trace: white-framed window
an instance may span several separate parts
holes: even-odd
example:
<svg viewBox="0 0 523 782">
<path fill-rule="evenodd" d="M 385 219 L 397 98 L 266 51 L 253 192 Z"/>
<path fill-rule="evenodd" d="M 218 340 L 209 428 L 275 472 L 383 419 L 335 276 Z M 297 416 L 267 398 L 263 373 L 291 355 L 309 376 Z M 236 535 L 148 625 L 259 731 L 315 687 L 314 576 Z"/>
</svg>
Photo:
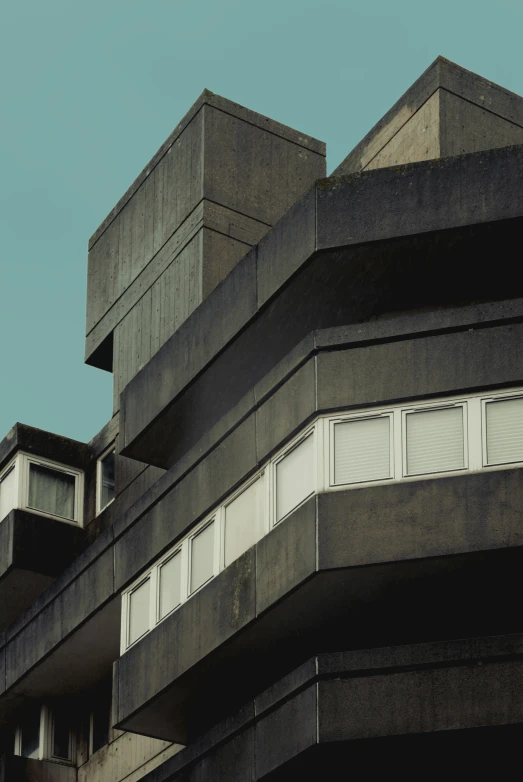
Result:
<svg viewBox="0 0 523 782">
<path fill-rule="evenodd" d="M 403 475 L 423 475 L 467 469 L 467 425 L 466 402 L 458 404 L 441 405 L 403 410 Z"/>
<path fill-rule="evenodd" d="M 152 574 L 149 574 L 139 582 L 128 594 L 128 613 L 127 630 L 128 646 L 132 645 L 151 629 L 152 625 L 151 620 L 151 603 L 154 599 L 154 594 Z"/>
<path fill-rule="evenodd" d="M 523 461 L 523 395 L 512 395 L 482 400 L 483 428 L 483 466 L 504 465 Z"/>
<path fill-rule="evenodd" d="M 273 525 L 280 522 L 307 499 L 315 493 L 317 488 L 317 465 L 316 432 L 314 427 L 304 433 L 279 455 L 273 460 L 272 467 L 273 481 Z"/>
<path fill-rule="evenodd" d="M 375 415 L 362 414 L 330 420 L 330 485 L 337 486 L 387 480 L 394 477 L 394 448 L 393 415 L 390 411 Z"/>
<path fill-rule="evenodd" d="M 394 482 L 427 480 L 482 470 L 505 469 L 523 466 L 523 388 L 509 391 L 472 394 L 362 410 L 350 410 L 320 416 L 274 455 L 163 556 L 122 595 L 122 653 L 189 598 L 313 495 L 325 491 L 338 491 Z M 138 617 L 142 623 L 135 632 L 130 633 L 129 616 L 134 598 Z M 142 587 L 150 590 L 140 604 L 134 592 Z"/>
<path fill-rule="evenodd" d="M 101 513 L 114 499 L 115 495 L 115 448 L 114 443 L 97 459 L 96 480 L 96 510 L 97 514 Z"/>
<path fill-rule="evenodd" d="M 62 704 L 54 704 L 50 707 L 46 704 L 32 704 L 27 708 L 15 730 L 14 754 L 24 757 L 41 760 L 50 760 L 65 764 L 74 764 L 76 757 L 76 732 L 72 724 L 70 708 Z"/>
<path fill-rule="evenodd" d="M 84 477 L 82 471 L 54 461 L 20 452 L 0 474 L 0 521 L 14 508 L 26 509 L 36 514 L 58 519 L 64 522 L 81 525 L 83 521 L 83 495 Z"/>
</svg>

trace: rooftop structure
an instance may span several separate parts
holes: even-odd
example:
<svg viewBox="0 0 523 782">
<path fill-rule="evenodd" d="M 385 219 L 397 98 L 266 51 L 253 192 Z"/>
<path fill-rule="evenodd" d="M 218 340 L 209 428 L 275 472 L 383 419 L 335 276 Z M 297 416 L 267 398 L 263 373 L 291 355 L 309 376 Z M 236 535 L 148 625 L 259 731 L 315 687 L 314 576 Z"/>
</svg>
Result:
<svg viewBox="0 0 523 782">
<path fill-rule="evenodd" d="M 113 417 L 89 443 L 80 443 L 17 423 L 0 444 L 0 715 L 2 780 L 21 782 L 184 782 L 313 780 L 364 765 L 366 773 L 389 771 L 397 760 L 413 779 L 429 756 L 434 771 L 468 773 L 515 762 L 523 735 L 523 631 L 519 608 L 519 576 L 523 562 L 523 292 L 515 250 L 523 222 L 523 99 L 439 57 L 328 178 L 324 143 L 205 91 L 89 240 L 85 361 L 114 375 Z"/>
</svg>

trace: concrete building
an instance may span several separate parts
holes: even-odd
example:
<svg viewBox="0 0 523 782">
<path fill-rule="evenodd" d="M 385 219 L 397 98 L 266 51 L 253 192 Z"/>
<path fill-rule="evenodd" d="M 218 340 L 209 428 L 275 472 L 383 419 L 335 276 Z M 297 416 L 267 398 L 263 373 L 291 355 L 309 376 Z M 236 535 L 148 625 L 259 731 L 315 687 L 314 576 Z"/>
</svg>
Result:
<svg viewBox="0 0 523 782">
<path fill-rule="evenodd" d="M 17 423 L 0 444 L 0 722 L 2 734 L 2 780 L 61 782 L 233 782 L 336 779 L 355 773 L 457 774 L 511 769 L 523 737 L 523 627 L 520 610 L 523 532 L 523 289 L 519 266 L 519 230 L 523 225 L 523 99 L 439 57 L 327 179 L 324 143 L 205 91 L 89 241 L 86 361 L 114 376 L 114 416 L 90 443 L 79 443 Z"/>
</svg>

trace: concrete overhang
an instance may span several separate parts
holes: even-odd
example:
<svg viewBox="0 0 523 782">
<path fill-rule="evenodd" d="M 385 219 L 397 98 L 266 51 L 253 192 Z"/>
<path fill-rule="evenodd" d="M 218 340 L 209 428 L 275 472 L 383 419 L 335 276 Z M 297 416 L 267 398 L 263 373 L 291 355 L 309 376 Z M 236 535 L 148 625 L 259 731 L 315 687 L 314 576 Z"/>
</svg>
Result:
<svg viewBox="0 0 523 782">
<path fill-rule="evenodd" d="M 321 180 L 293 207 L 192 314 L 124 390 L 121 396 L 123 455 L 168 469 L 215 423 L 312 330 L 366 321 L 388 313 L 521 296 L 520 275 L 512 257 L 523 223 L 523 145 Z M 498 274 L 477 273 L 491 264 L 494 257 Z M 206 411 L 205 425 L 200 422 L 202 409 Z"/>
<path fill-rule="evenodd" d="M 4 629 L 29 606 L 32 601 L 48 587 L 51 583 L 83 550 L 85 533 L 83 529 L 47 517 L 20 510 L 12 510 L 0 524 L 0 630 Z"/>
<path fill-rule="evenodd" d="M 76 782 L 77 778 L 77 769 L 74 767 L 54 762 L 31 759 L 15 756 L 9 753 L 5 753 L 0 760 L 0 780 L 3 782 Z"/>
<path fill-rule="evenodd" d="M 523 562 L 523 529 L 522 524 L 523 472 L 517 469 L 322 494 L 308 501 L 116 661 L 113 670 L 113 711 L 115 727 L 185 744 L 255 693 L 314 653 L 331 650 L 407 643 L 419 640 L 514 631 L 517 627 L 519 571 Z"/>
<path fill-rule="evenodd" d="M 90 458 L 90 450 L 87 444 L 20 423 L 16 423 L 8 433 L 0 442 L 0 471 L 19 450 L 33 455 L 42 457 L 81 469 L 86 469 Z"/>
<path fill-rule="evenodd" d="M 226 777 L 229 782 L 248 780 L 317 780 L 333 768 L 389 772 L 392 763 L 400 762 L 403 776 L 419 778 L 420 769 L 430 756 L 430 769 L 448 773 L 448 769 L 483 770 L 487 757 L 498 771 L 502 756 L 507 769 L 517 758 L 523 730 L 523 699 L 518 695 L 523 676 L 523 636 L 518 634 L 394 647 L 375 648 L 316 655 L 246 703 L 241 708 L 145 777 L 143 782 L 167 782 L 178 779 L 196 779 L 207 782 Z"/>
</svg>

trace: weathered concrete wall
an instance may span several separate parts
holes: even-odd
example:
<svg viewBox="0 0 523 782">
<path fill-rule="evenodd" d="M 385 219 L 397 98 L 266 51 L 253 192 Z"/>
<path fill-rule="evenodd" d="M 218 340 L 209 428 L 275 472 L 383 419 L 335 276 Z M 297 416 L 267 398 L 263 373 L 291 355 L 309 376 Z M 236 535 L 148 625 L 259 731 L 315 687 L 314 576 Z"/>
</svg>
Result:
<svg viewBox="0 0 523 782">
<path fill-rule="evenodd" d="M 173 744 L 144 736 L 112 730 L 110 743 L 98 751 L 88 760 L 80 765 L 78 769 L 78 782 L 137 782 L 148 773 L 174 755 L 181 749 L 180 745 Z"/>
</svg>

